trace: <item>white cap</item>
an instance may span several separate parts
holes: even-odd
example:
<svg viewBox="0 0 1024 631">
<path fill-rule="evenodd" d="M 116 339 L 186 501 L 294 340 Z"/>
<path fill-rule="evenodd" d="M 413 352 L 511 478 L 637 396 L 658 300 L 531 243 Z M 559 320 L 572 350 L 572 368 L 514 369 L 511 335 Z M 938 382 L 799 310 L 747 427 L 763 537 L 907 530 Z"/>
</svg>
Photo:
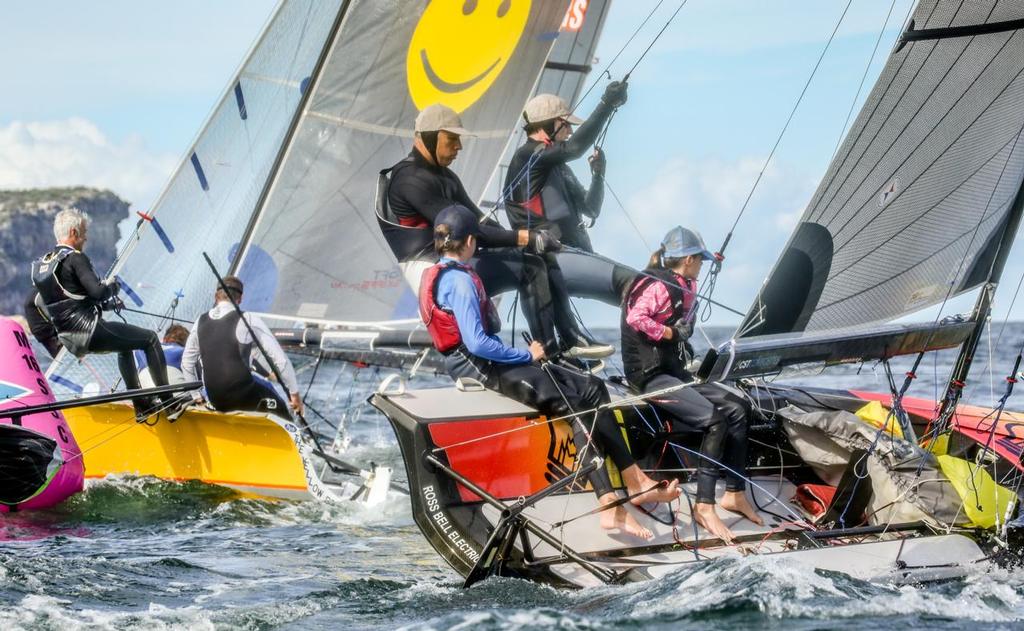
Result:
<svg viewBox="0 0 1024 631">
<path fill-rule="evenodd" d="M 528 123 L 536 123 L 561 118 L 574 125 L 584 123 L 583 119 L 573 115 L 565 100 L 553 94 L 541 94 L 532 98 L 526 105 L 524 112 L 524 117 Z"/>
<path fill-rule="evenodd" d="M 446 131 L 453 134 L 471 136 L 470 132 L 462 126 L 461 118 L 456 112 L 447 106 L 439 103 L 425 107 L 418 115 L 415 121 L 415 132 L 422 132 Z"/>
</svg>

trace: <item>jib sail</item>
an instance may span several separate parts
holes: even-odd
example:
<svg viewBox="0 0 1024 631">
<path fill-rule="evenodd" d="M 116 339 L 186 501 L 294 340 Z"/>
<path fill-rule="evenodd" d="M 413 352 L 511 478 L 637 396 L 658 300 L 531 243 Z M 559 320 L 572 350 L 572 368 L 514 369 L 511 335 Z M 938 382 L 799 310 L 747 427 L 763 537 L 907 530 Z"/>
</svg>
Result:
<svg viewBox="0 0 1024 631">
<path fill-rule="evenodd" d="M 1024 33 L 1021 29 L 1024 5 L 1008 0 L 973 2 L 926 0 L 918 4 L 907 30 L 902 36 L 754 304 L 727 351 L 737 361 L 747 341 L 774 335 L 783 346 L 797 334 L 842 338 L 933 305 L 989 282 L 1006 227 L 1014 225 L 1015 205 L 1024 175 Z M 944 333 L 914 351 L 960 343 Z M 882 356 L 895 345 L 883 336 L 865 358 Z M 705 374 L 721 376 L 724 366 L 720 357 L 717 369 L 704 368 Z"/>
</svg>

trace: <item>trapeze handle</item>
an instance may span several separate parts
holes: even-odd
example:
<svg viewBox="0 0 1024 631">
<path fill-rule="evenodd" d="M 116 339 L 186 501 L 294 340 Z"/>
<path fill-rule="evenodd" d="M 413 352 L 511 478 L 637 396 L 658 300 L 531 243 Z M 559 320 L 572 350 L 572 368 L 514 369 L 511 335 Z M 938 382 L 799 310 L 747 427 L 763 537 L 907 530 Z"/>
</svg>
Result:
<svg viewBox="0 0 1024 631">
<path fill-rule="evenodd" d="M 377 388 L 376 393 L 383 396 L 403 396 L 406 392 L 406 382 L 400 373 L 394 373 L 384 378 Z M 397 388 L 392 389 L 388 388 L 397 380 L 398 382 Z"/>
<path fill-rule="evenodd" d="M 485 390 L 484 384 L 476 379 L 468 377 L 460 377 L 456 382 L 456 387 L 459 391 L 466 392 L 476 392 Z"/>
</svg>

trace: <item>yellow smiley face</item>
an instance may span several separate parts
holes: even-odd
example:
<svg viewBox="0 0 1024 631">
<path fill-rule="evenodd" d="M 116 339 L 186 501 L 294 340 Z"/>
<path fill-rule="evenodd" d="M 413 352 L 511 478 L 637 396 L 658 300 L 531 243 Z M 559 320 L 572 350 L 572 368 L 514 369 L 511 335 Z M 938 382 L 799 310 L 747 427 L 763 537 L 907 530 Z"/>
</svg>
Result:
<svg viewBox="0 0 1024 631">
<path fill-rule="evenodd" d="M 442 103 L 461 113 L 480 98 L 495 81 L 514 52 L 528 21 L 532 0 L 433 0 L 426 8 L 411 38 L 407 56 L 407 78 L 410 94 L 418 110 L 435 103 Z"/>
</svg>

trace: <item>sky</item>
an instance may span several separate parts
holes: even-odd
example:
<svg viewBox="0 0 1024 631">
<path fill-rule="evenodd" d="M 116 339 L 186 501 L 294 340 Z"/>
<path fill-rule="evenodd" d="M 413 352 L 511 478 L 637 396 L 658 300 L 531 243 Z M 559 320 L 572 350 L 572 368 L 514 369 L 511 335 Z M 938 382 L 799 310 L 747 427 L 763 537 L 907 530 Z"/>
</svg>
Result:
<svg viewBox="0 0 1024 631">
<path fill-rule="evenodd" d="M 102 2 L 35 0 L 30 3 L 6 3 L 0 27 L 0 77 L 4 77 L 0 113 L 0 188 L 87 185 L 110 188 L 142 210 L 155 199 L 277 3 L 273 0 L 106 0 Z M 629 102 L 618 112 L 605 144 L 610 192 L 592 236 L 598 252 L 640 267 L 668 229 L 677 223 L 700 230 L 711 249 L 717 249 L 735 220 L 848 0 L 689 0 L 631 76 Z M 714 298 L 745 313 L 827 167 L 850 111 L 869 91 L 910 8 L 911 0 L 853 0 L 823 61 L 735 231 Z M 603 71 L 658 0 L 615 0 L 593 66 Z M 625 73 L 679 5 L 679 0 L 666 0 L 608 71 L 617 79 Z M 1022 269 L 1019 246 L 1010 260 L 993 318 L 1003 320 Z M 618 309 L 585 303 L 583 314 L 589 325 L 615 325 Z M 736 324 L 738 317 L 718 308 L 711 323 Z M 947 305 L 946 313 L 970 310 L 970 296 Z M 600 94 L 599 88 L 577 111 L 586 116 Z M 1023 303 L 1008 315 L 1024 320 Z M 881 32 L 879 51 L 868 65 Z M 934 318 L 934 310 L 914 319 Z M 881 30 L 891 7 L 888 29 Z M 868 80 L 857 95 L 866 70 Z"/>
</svg>

